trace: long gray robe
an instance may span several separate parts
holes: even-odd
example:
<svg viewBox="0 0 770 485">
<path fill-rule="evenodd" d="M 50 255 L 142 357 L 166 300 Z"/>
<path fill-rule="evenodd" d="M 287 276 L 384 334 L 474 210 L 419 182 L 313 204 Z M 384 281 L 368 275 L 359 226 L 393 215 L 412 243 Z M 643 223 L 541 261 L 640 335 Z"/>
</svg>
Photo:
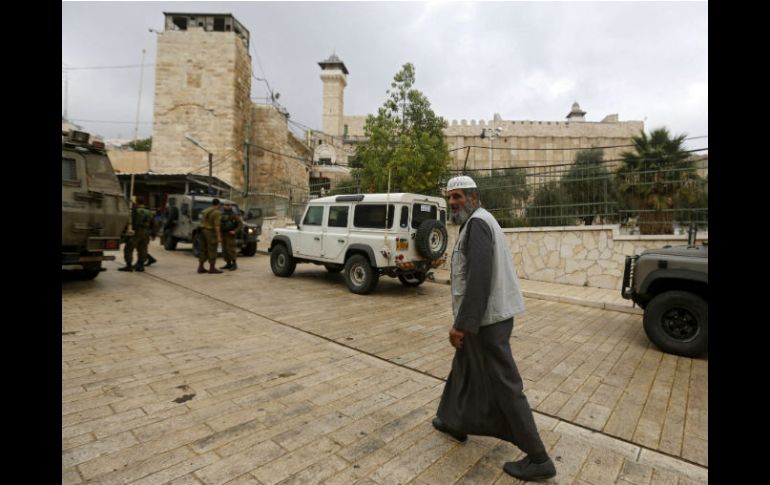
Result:
<svg viewBox="0 0 770 485">
<path fill-rule="evenodd" d="M 456 350 L 451 368 L 436 415 L 449 427 L 462 433 L 495 437 L 512 443 L 529 455 L 546 451 L 539 436 L 529 404 L 523 392 L 523 384 L 511 352 L 509 341 L 513 326 L 513 318 L 487 326 L 479 326 L 486 309 L 491 282 L 492 266 L 493 236 L 491 230 L 485 221 L 475 218 L 467 221 L 468 238 L 466 247 L 467 271 L 466 294 L 454 323 L 454 328 L 465 332 L 462 348 Z"/>
</svg>

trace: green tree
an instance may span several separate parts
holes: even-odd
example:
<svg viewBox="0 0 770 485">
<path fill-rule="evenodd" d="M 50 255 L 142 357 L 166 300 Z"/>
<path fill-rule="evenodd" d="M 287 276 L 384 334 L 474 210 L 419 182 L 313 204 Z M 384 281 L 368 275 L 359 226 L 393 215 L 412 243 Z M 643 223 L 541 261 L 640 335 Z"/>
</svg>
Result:
<svg viewBox="0 0 770 485">
<path fill-rule="evenodd" d="M 406 63 L 394 77 L 385 102 L 376 115 L 368 115 L 365 126 L 367 140 L 358 146 L 356 161 L 360 168 L 355 168 L 353 172 L 360 182 L 363 190 L 369 192 L 385 192 L 388 187 L 389 174 L 391 191 L 415 192 L 433 195 L 441 194 L 441 183 L 447 179 L 449 155 L 443 132 L 447 122 L 434 114 L 427 98 L 418 90 L 412 88 L 415 82 L 415 69 L 411 63 Z"/>
<path fill-rule="evenodd" d="M 151 151 L 152 143 L 152 137 L 144 139 L 140 139 L 134 140 L 128 143 L 128 146 L 132 149 L 136 151 Z"/>
<path fill-rule="evenodd" d="M 614 204 L 612 200 L 613 191 L 610 174 L 603 162 L 603 151 L 599 149 L 580 150 L 576 154 L 575 163 L 561 179 L 562 185 L 572 212 L 577 217 L 583 220 L 585 225 L 591 225 L 596 215 L 607 215 L 610 211 L 610 206 Z"/>
<path fill-rule="evenodd" d="M 569 198 L 561 183 L 552 181 L 541 186 L 535 193 L 533 201 L 527 208 L 526 213 L 527 218 L 532 226 L 559 226 L 572 225 L 575 221 L 575 217 L 569 213 L 569 209 L 567 206 Z"/>
<path fill-rule="evenodd" d="M 480 199 L 483 205 L 497 220 L 501 227 L 514 227 L 526 225 L 525 221 L 517 215 L 531 193 L 526 183 L 526 177 L 525 168 L 509 170 L 493 170 L 490 177 L 489 171 L 467 171 L 467 175 L 474 179 L 477 185 Z"/>
<path fill-rule="evenodd" d="M 694 161 L 683 147 L 687 134 L 672 136 L 666 128 L 662 127 L 651 131 L 649 136 L 643 132 L 631 139 L 635 150 L 621 153 L 623 163 L 617 174 L 617 188 L 622 210 L 631 211 L 639 211 L 638 221 L 641 234 L 673 234 L 673 213 L 676 203 L 696 182 L 698 178 Z"/>
<path fill-rule="evenodd" d="M 353 178 L 346 178 L 338 181 L 334 186 L 334 187 L 326 194 L 330 196 L 335 195 L 339 195 L 356 194 L 360 192 L 360 185 L 358 181 Z"/>
</svg>

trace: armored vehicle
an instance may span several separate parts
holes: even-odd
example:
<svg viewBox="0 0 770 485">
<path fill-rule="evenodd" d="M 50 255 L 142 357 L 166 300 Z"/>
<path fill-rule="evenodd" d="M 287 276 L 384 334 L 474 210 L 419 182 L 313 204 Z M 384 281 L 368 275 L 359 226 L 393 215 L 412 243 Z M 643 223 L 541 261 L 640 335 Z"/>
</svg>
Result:
<svg viewBox="0 0 770 485">
<path fill-rule="evenodd" d="M 331 273 L 342 272 L 346 284 L 352 293 L 367 294 L 374 290 L 381 275 L 398 278 L 404 286 L 415 287 L 424 282 L 430 270 L 445 263 L 448 238 L 445 226 L 447 209 L 445 199 L 412 193 L 391 193 L 330 196 L 311 200 L 296 228 L 276 229 L 270 245 L 271 268 L 275 275 L 283 277 L 291 276 L 297 263 L 311 263 L 324 266 Z"/>
<path fill-rule="evenodd" d="M 689 245 L 645 250 L 639 255 L 626 257 L 622 294 L 623 298 L 632 300 L 644 310 L 643 320 L 645 332 L 650 340 L 663 351 L 681 356 L 694 357 L 706 353 L 708 346 L 708 244 L 695 245 L 692 234 Z"/>
<path fill-rule="evenodd" d="M 62 131 L 62 275 L 83 279 L 93 279 L 103 270 L 102 261 L 115 260 L 115 255 L 105 255 L 104 251 L 114 251 L 119 249 L 121 235 L 128 222 L 129 208 L 103 144 L 97 141 L 90 142 L 90 134 L 80 131 Z"/>
<path fill-rule="evenodd" d="M 200 215 L 203 210 L 211 206 L 214 197 L 195 194 L 172 194 L 168 196 L 166 207 L 164 211 L 161 242 L 166 250 L 175 250 L 179 242 L 192 243 L 193 247 L 193 254 L 198 257 L 200 249 Z M 245 214 L 236 203 L 228 199 L 220 198 L 220 211 L 225 203 L 230 203 L 235 213 L 240 214 L 243 220 L 243 232 L 236 237 L 236 245 L 244 256 L 252 256 L 256 255 L 258 237 L 261 233 L 262 219 L 262 211 L 258 208 L 249 209 Z"/>
</svg>

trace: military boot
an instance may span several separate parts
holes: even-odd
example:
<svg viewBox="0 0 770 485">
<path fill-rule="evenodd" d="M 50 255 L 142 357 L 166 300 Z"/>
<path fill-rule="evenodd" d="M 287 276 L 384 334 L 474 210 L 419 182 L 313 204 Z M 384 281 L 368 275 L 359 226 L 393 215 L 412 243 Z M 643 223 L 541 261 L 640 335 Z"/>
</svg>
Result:
<svg viewBox="0 0 770 485">
<path fill-rule="evenodd" d="M 157 259 L 148 254 L 147 261 L 146 260 L 145 266 L 149 266 L 157 262 Z"/>
<path fill-rule="evenodd" d="M 229 270 L 232 271 L 236 270 L 238 269 L 237 265 L 238 264 L 234 261 L 230 263 L 230 267 Z"/>
<path fill-rule="evenodd" d="M 227 262 L 225 266 L 219 268 L 224 270 L 226 270 L 224 269 L 230 270 L 233 264 L 232 262 Z"/>
<path fill-rule="evenodd" d="M 204 265 L 203 261 L 199 261 L 199 266 L 197 270 L 197 273 L 207 273 L 207 271 L 204 267 Z"/>
<path fill-rule="evenodd" d="M 127 272 L 133 272 L 134 270 L 132 266 L 133 265 L 127 264 L 124 267 L 118 268 L 118 271 Z"/>
<path fill-rule="evenodd" d="M 209 268 L 208 273 L 213 274 L 218 274 L 222 273 L 222 271 L 216 268 L 215 265 L 215 260 L 209 260 Z"/>
<path fill-rule="evenodd" d="M 134 271 L 139 272 L 144 272 L 144 265 L 142 262 L 138 262 L 134 267 Z"/>
</svg>

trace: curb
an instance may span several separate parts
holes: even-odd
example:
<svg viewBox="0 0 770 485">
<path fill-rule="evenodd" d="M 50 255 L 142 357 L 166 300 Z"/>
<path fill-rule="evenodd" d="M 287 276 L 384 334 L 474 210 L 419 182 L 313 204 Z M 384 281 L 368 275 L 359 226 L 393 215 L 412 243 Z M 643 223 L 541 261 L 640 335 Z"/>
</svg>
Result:
<svg viewBox="0 0 770 485">
<path fill-rule="evenodd" d="M 585 300 L 579 298 L 522 290 L 523 297 L 536 299 L 596 308 L 606 310 L 638 315 L 643 315 L 643 310 L 637 307 L 620 305 L 616 303 L 609 303 L 597 301 Z M 428 281 L 433 283 L 449 285 L 451 281 L 447 278 L 439 277 Z"/>
</svg>

